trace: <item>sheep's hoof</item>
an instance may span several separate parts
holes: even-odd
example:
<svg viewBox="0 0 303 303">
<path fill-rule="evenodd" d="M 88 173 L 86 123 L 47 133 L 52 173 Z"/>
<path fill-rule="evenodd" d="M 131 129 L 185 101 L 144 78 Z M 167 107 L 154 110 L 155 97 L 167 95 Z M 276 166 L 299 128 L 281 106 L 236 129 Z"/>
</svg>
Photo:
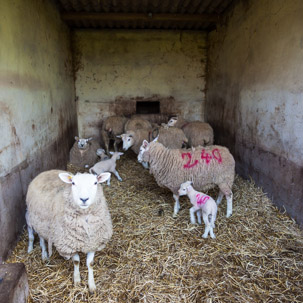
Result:
<svg viewBox="0 0 303 303">
<path fill-rule="evenodd" d="M 122 178 L 121 178 L 117 180 L 121 181 L 119 182 L 122 182 Z"/>
<path fill-rule="evenodd" d="M 208 235 L 207 234 L 203 234 L 202 237 L 206 239 Z"/>
<path fill-rule="evenodd" d="M 231 213 L 227 213 L 226 216 L 226 218 L 228 218 L 233 214 Z"/>
<path fill-rule="evenodd" d="M 89 287 L 89 292 L 90 294 L 94 294 L 96 290 L 96 285 L 95 284 L 90 286 Z"/>
<path fill-rule="evenodd" d="M 173 218 L 175 218 L 179 215 L 177 213 L 173 213 Z"/>
<path fill-rule="evenodd" d="M 212 235 L 210 235 L 212 239 L 215 239 L 216 237 L 214 234 Z"/>
</svg>

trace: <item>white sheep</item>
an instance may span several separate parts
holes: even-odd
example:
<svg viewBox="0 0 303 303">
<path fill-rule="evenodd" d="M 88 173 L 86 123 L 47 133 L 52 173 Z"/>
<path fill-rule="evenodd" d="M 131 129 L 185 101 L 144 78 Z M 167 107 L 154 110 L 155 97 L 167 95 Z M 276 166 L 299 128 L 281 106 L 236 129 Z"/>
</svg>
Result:
<svg viewBox="0 0 303 303">
<path fill-rule="evenodd" d="M 175 127 L 180 128 L 183 130 L 185 135 L 188 139 L 188 143 L 189 147 L 206 146 L 213 145 L 214 139 L 214 135 L 212 127 L 207 123 L 199 121 L 188 122 L 181 117 L 173 117 L 168 121 L 167 126 L 170 127 Z"/>
<path fill-rule="evenodd" d="M 120 156 L 124 154 L 125 153 L 119 152 L 111 152 L 109 153 L 113 156 L 110 159 L 101 161 L 97 163 L 92 167 L 88 170 L 92 174 L 96 174 L 98 175 L 104 172 L 109 172 L 113 173 L 116 176 L 119 181 L 122 181 L 122 179 L 119 175 L 116 169 L 116 160 L 120 159 Z M 110 186 L 110 178 L 108 178 L 107 183 L 108 186 Z"/>
<path fill-rule="evenodd" d="M 192 224 L 196 223 L 195 217 L 195 213 L 197 213 L 198 223 L 201 224 L 201 213 L 202 211 L 203 220 L 205 224 L 205 231 L 202 237 L 207 239 L 209 231 L 211 238 L 215 238 L 213 230 L 215 226 L 215 222 L 217 213 L 217 205 L 215 201 L 209 196 L 203 193 L 196 191 L 192 186 L 191 180 L 186 182 L 182 183 L 178 191 L 179 196 L 187 195 L 189 197 L 190 201 L 193 206 L 190 209 L 190 219 Z M 209 216 L 212 218 L 209 220 Z"/>
<path fill-rule="evenodd" d="M 29 235 L 29 244 L 28 253 L 33 249 L 34 231 L 39 234 L 44 259 L 48 256 L 45 247 L 45 240 L 48 241 L 49 254 L 51 257 L 52 251 L 52 243 L 57 248 L 58 253 L 66 259 L 72 258 L 74 265 L 74 283 L 78 284 L 80 281 L 79 262 L 80 264 L 79 252 L 87 254 L 86 264 L 88 268 L 88 279 L 89 291 L 92 292 L 96 289 L 92 267 L 95 252 L 103 249 L 112 236 L 112 223 L 111 218 L 103 192 L 102 186 L 97 185 L 107 180 L 110 176 L 110 173 L 104 173 L 97 176 L 87 173 L 74 175 L 65 171 L 55 170 L 50 170 L 39 174 L 29 185 L 26 198 L 27 210 L 26 217 Z"/>
<path fill-rule="evenodd" d="M 105 119 L 102 123 L 101 132 L 101 137 L 105 146 L 106 153 L 109 155 L 109 149 L 110 141 L 114 141 L 114 151 L 118 151 L 118 144 L 122 141 L 117 136 L 122 134 L 124 132 L 124 128 L 125 124 L 129 119 L 125 117 L 121 116 L 110 116 Z"/>
<path fill-rule="evenodd" d="M 128 131 L 124 134 L 121 135 L 123 143 L 123 150 L 125 151 L 130 148 L 137 154 L 139 153 L 143 140 L 151 141 L 157 137 L 157 141 L 167 147 L 172 149 L 175 148 L 182 148 L 183 144 L 188 142 L 188 141 L 183 131 L 180 129 L 173 127 L 166 129 L 161 127 L 154 129 L 140 129 L 133 131 Z"/>
<path fill-rule="evenodd" d="M 108 155 L 106 155 L 105 150 L 102 148 L 98 148 L 100 149 L 97 149 L 96 153 L 97 155 L 100 159 L 102 161 L 110 159 Z"/>
<path fill-rule="evenodd" d="M 100 147 L 99 143 L 95 141 L 92 137 L 85 139 L 87 138 L 80 138 L 76 136 L 75 139 L 76 140 L 70 151 L 69 160 L 70 163 L 78 167 L 85 168 L 87 168 L 93 165 L 97 162 L 98 158 L 97 154 L 96 153 L 97 151 Z"/>
<path fill-rule="evenodd" d="M 124 130 L 126 132 L 131 130 L 144 129 L 150 129 L 152 128 L 152 124 L 147 120 L 140 117 L 135 117 L 130 119 L 125 123 Z"/>
<path fill-rule="evenodd" d="M 199 147 L 191 149 L 169 149 L 157 142 L 153 142 L 149 143 L 144 140 L 137 158 L 139 162 L 148 162 L 150 166 L 150 172 L 155 178 L 159 186 L 168 188 L 172 191 L 175 201 L 174 212 L 174 216 L 176 216 L 180 208 L 178 189 L 180 188 L 180 185 L 188 180 L 192 180 L 194 187 L 199 190 L 206 190 L 218 186 L 220 190 L 217 202 L 218 205 L 225 194 L 227 201 L 227 211 L 226 218 L 232 214 L 232 187 L 235 175 L 235 162 L 233 157 L 227 148 L 222 146 L 215 146 Z"/>
</svg>

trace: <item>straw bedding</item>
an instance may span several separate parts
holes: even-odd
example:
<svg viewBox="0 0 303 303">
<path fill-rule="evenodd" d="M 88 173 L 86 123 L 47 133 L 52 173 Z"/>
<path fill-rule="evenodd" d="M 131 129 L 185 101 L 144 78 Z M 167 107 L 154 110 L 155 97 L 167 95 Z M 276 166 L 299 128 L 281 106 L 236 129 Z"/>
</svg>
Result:
<svg viewBox="0 0 303 303">
<path fill-rule="evenodd" d="M 45 264 L 41 260 L 41 252 L 37 238 L 32 254 L 27 254 L 28 233 L 24 232 L 18 244 L 8 262 L 24 262 L 28 273 L 30 288 L 29 302 L 171 302 L 204 302 L 208 303 L 225 302 L 303 302 L 303 233 L 288 216 L 279 212 L 271 203 L 264 193 L 251 182 L 237 177 L 233 188 L 234 196 L 234 208 L 232 217 L 225 219 L 226 199 L 219 206 L 215 231 L 216 239 L 202 239 L 204 226 L 193 225 L 189 224 L 189 212 L 190 204 L 187 197 L 181 197 L 181 209 L 177 219 L 172 218 L 174 200 L 170 191 L 158 187 L 152 176 L 137 163 L 134 155 L 130 153 L 117 161 L 117 169 L 124 182 L 119 182 L 113 175 L 111 187 L 103 186 L 113 220 L 114 234 L 110 242 L 103 251 L 96 253 L 94 271 L 97 292 L 91 296 L 88 292 L 85 255 L 80 255 L 81 260 L 80 269 L 82 280 L 80 287 L 73 287 L 73 265 L 71 261 L 66 261 L 56 253 Z M 216 198 L 218 191 L 210 191 L 207 193 Z M 73 167 L 69 166 L 69 170 L 73 171 Z"/>
</svg>

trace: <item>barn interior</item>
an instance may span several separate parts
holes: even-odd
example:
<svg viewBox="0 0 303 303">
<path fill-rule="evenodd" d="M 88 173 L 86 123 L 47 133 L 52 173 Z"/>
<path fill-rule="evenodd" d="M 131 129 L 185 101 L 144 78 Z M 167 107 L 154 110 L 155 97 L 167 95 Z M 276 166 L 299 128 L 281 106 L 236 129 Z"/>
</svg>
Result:
<svg viewBox="0 0 303 303">
<path fill-rule="evenodd" d="M 303 3 L 299 0 L 285 1 L 255 0 L 190 0 L 186 1 L 90 0 L 56 0 L 6 1 L 2 0 L 0 14 L 0 130 L 2 137 L 0 148 L 0 262 L 5 262 L 17 243 L 25 224 L 25 198 L 28 185 L 35 176 L 42 171 L 54 168 L 66 168 L 70 149 L 77 134 L 83 137 L 93 136 L 100 140 L 100 129 L 103 118 L 113 115 L 151 114 L 168 115 L 181 115 L 189 121 L 198 120 L 210 123 L 214 130 L 216 144 L 227 146 L 235 158 L 237 174 L 245 179 L 250 179 L 265 192 L 274 205 L 287 214 L 300 226 L 303 222 L 303 135 L 303 88 L 301 83 L 303 52 Z"/>
</svg>

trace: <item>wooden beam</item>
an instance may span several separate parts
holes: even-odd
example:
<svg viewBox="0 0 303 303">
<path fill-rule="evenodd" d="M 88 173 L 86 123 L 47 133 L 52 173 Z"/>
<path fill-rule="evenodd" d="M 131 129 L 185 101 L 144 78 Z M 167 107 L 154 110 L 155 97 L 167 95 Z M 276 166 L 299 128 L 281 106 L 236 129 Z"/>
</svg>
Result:
<svg viewBox="0 0 303 303">
<path fill-rule="evenodd" d="M 152 22 L 154 21 L 183 22 L 212 23 L 218 23 L 220 19 L 219 14 L 157 14 L 129 13 L 94 13 L 76 12 L 71 13 L 62 13 L 62 19 L 65 21 L 113 21 L 117 21 L 121 22 L 126 21 L 139 21 Z"/>
</svg>

